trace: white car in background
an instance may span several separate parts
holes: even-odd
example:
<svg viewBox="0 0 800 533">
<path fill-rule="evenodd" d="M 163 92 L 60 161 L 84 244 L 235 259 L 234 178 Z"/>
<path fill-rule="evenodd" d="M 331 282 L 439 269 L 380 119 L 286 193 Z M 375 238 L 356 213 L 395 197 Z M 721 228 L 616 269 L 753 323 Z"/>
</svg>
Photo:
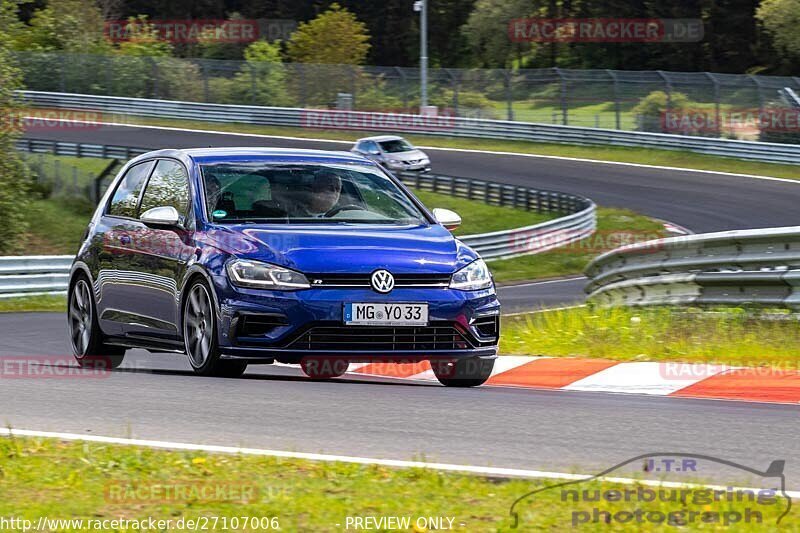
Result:
<svg viewBox="0 0 800 533">
<path fill-rule="evenodd" d="M 425 153 L 412 145 L 401 136 L 384 135 L 359 139 L 351 150 L 351 152 L 364 156 L 380 164 L 393 171 L 407 171 L 426 172 L 430 171 L 430 159 Z"/>
</svg>

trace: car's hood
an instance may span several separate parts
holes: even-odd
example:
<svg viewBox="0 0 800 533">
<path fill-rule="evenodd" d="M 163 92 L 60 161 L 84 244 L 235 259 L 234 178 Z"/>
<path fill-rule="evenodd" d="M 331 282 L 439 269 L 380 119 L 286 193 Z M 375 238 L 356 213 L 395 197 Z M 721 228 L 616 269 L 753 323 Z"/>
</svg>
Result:
<svg viewBox="0 0 800 533">
<path fill-rule="evenodd" d="M 205 241 L 235 256 L 277 264 L 308 273 L 369 273 L 380 267 L 395 273 L 451 273 L 477 258 L 475 252 L 455 239 L 450 232 L 439 225 L 425 225 L 409 227 L 379 226 L 334 226 L 240 225 L 236 226 L 215 226 L 204 234 Z"/>
<path fill-rule="evenodd" d="M 420 150 L 416 149 L 411 151 L 392 153 L 387 153 L 383 154 L 386 160 L 400 161 L 417 160 L 427 158 L 427 155 Z"/>
</svg>

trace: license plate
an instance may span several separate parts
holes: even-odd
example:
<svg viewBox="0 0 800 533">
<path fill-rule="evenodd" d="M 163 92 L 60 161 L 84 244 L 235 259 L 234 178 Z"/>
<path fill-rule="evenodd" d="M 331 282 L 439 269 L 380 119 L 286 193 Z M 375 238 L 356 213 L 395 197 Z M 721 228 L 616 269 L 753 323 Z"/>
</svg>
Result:
<svg viewBox="0 0 800 533">
<path fill-rule="evenodd" d="M 350 325 L 377 325 L 400 326 L 415 326 L 428 324 L 428 305 L 415 303 L 346 303 L 344 307 L 344 323 Z"/>
</svg>

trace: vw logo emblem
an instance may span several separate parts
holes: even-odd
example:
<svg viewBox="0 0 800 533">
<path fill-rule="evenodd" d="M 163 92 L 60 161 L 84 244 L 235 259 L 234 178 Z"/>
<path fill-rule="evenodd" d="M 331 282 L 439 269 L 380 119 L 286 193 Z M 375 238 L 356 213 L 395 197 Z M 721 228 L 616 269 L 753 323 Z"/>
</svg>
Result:
<svg viewBox="0 0 800 533">
<path fill-rule="evenodd" d="M 374 290 L 381 293 L 389 293 L 394 287 L 395 281 L 393 276 L 388 270 L 376 270 L 371 276 L 371 284 Z"/>
</svg>

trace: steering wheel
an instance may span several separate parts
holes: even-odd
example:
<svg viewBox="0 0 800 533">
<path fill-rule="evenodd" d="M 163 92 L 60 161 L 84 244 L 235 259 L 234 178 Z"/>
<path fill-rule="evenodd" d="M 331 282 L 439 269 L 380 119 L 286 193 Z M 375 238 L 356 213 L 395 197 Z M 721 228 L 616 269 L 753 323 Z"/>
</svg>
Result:
<svg viewBox="0 0 800 533">
<path fill-rule="evenodd" d="M 332 217 L 343 211 L 352 210 L 362 210 L 366 211 L 367 209 L 365 207 L 355 204 L 346 204 L 346 205 L 335 207 L 323 214 L 323 217 Z"/>
</svg>

